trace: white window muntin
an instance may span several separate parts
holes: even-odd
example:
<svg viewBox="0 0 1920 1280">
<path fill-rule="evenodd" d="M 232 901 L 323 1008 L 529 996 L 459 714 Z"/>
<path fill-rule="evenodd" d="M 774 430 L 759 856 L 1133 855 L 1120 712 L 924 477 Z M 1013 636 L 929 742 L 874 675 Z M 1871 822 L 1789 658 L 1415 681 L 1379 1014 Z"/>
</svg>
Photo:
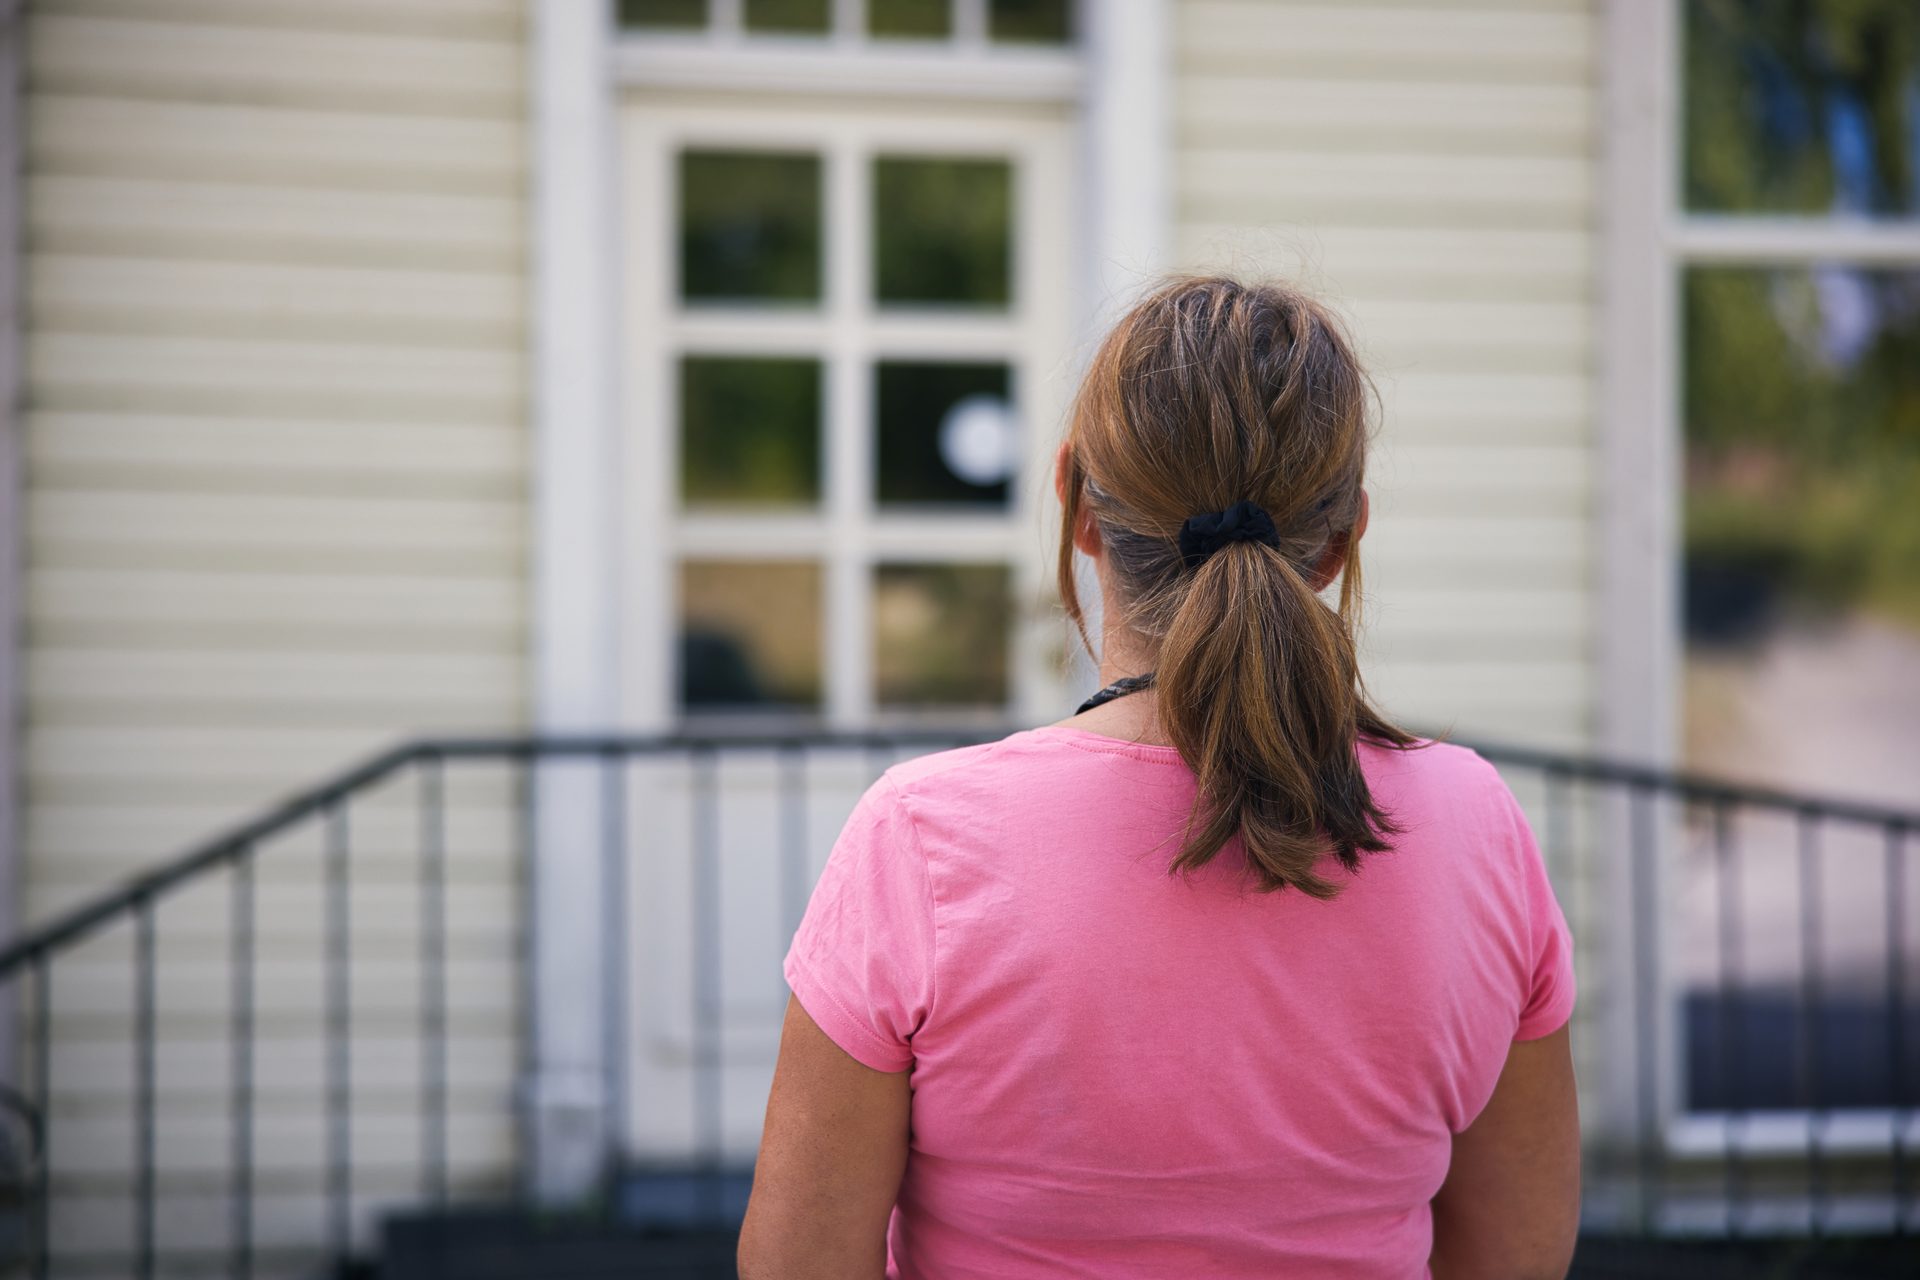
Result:
<svg viewBox="0 0 1920 1280">
<path fill-rule="evenodd" d="M 884 718 L 874 704 L 870 601 L 872 566 L 888 560 L 995 560 L 1009 565 L 1016 602 L 1011 702 L 1003 715 L 1058 701 L 1057 681 L 1023 606 L 1045 583 L 1036 506 L 1064 394 L 1070 148 L 1066 115 L 1054 109 L 995 107 L 961 113 L 946 104 L 931 112 L 905 103 L 895 112 L 774 101 L 711 105 L 636 94 L 622 112 L 630 254 L 627 270 L 627 494 L 628 719 L 663 726 L 679 718 L 674 664 L 678 619 L 673 587 L 676 565 L 685 557 L 819 558 L 824 572 L 824 718 L 831 727 L 864 727 Z M 805 513 L 681 511 L 678 492 L 677 363 L 688 353 L 810 355 L 821 359 L 824 371 L 823 488 L 819 510 Z M 685 308 L 677 298 L 677 156 L 686 148 L 809 151 L 822 157 L 823 289 L 818 306 Z M 873 496 L 872 377 L 876 361 L 895 357 L 1005 361 L 1022 430 L 1020 459 L 1005 511 L 922 515 L 878 511 Z M 880 154 L 1002 157 L 1013 171 L 1012 297 L 1005 312 L 978 314 L 935 308 L 879 308 L 872 300 L 871 165 Z"/>
</svg>

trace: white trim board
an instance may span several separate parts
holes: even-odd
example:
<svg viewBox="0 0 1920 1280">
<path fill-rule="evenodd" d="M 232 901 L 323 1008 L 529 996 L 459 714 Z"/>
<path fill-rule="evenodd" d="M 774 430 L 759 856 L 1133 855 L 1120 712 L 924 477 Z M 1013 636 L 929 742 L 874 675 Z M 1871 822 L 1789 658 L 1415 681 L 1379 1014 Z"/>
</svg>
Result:
<svg viewBox="0 0 1920 1280">
<path fill-rule="evenodd" d="M 533 7 L 531 53 L 533 138 L 536 156 L 532 193 L 533 700 L 535 727 L 548 733 L 612 728 L 617 716 L 618 613 L 611 586 L 619 581 L 612 484 L 617 473 L 613 351 L 617 342 L 611 280 L 618 250 L 612 214 L 612 96 L 602 75 L 613 24 L 612 0 L 547 0 Z M 535 858 L 523 906 L 536 941 L 531 979 L 532 1078 L 521 1083 L 532 1147 L 531 1192 L 544 1203 L 568 1204 L 591 1192 L 601 1172 L 607 1105 L 600 928 L 602 894 L 595 771 L 590 764 L 542 766 L 535 780 Z"/>
<path fill-rule="evenodd" d="M 1677 21 L 1671 4 L 1608 0 L 1601 16 L 1604 95 L 1600 259 L 1600 396 L 1597 449 L 1602 483 L 1596 529 L 1600 631 L 1597 739 L 1604 755 L 1656 764 L 1671 762 L 1677 741 L 1678 584 L 1670 568 L 1678 529 L 1678 451 L 1673 431 L 1675 303 L 1674 278 L 1663 244 L 1674 183 L 1672 152 Z M 1613 1141 L 1646 1140 L 1649 1119 L 1658 1126 L 1671 1114 L 1674 1061 L 1657 1055 L 1651 1082 L 1640 1079 L 1643 1028 L 1635 1017 L 1641 988 L 1634 921 L 1641 902 L 1663 903 L 1660 851 L 1672 847 L 1669 824 L 1654 824 L 1646 870 L 1653 884 L 1635 886 L 1628 856 L 1632 816 L 1619 799 L 1600 814 L 1601 846 L 1622 851 L 1606 861 L 1597 899 L 1605 916 L 1623 926 L 1606 929 L 1600 955 L 1602 988 L 1612 994 L 1601 1016 L 1606 1070 L 1593 1124 Z M 1673 1004 L 1662 992 L 1652 1016 L 1655 1053 L 1676 1043 L 1664 1014 Z M 1668 956 L 1669 912 L 1657 909 L 1650 929 L 1656 963 Z M 1643 1115 L 1640 1090 L 1651 1086 L 1654 1113 Z M 1670 965 L 1655 970 L 1670 982 Z"/>
<path fill-rule="evenodd" d="M 1018 103 L 1073 102 L 1082 94 L 1081 59 L 1073 51 L 984 48 L 958 44 L 896 49 L 813 40 L 778 41 L 762 37 L 751 45 L 720 44 L 705 36 L 621 36 L 614 52 L 614 76 L 622 87 L 697 91 L 714 95 L 792 93 Z"/>
<path fill-rule="evenodd" d="M 23 627 L 25 532 L 20 461 L 23 452 L 20 383 L 20 293 L 23 258 L 20 228 L 22 125 L 20 77 L 23 37 L 19 0 L 0 0 L 0 253 L 5 255 L 0 271 L 0 405 L 0 619 L 5 627 L 0 639 L 0 935 L 12 936 L 18 928 L 25 853 L 19 802 L 24 733 L 20 648 Z M 14 983 L 0 1001 L 0 1080 L 13 1080 L 17 1069 L 15 999 L 20 983 Z"/>
</svg>

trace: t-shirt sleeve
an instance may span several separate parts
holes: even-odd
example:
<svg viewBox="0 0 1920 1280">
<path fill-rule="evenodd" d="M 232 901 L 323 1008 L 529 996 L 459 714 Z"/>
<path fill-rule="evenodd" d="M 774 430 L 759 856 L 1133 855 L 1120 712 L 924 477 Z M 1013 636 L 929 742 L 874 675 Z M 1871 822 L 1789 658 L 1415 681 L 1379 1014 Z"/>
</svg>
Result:
<svg viewBox="0 0 1920 1280">
<path fill-rule="evenodd" d="M 1571 932 L 1549 879 L 1545 861 L 1527 818 L 1509 789 L 1502 783 L 1501 790 L 1515 854 L 1519 862 L 1520 893 L 1528 950 L 1528 975 L 1514 1040 L 1539 1039 L 1559 1029 L 1569 1020 L 1575 1001 L 1576 988 Z"/>
<path fill-rule="evenodd" d="M 863 793 L 837 838 L 785 958 L 784 971 L 790 989 L 820 1028 L 851 1057 L 878 1071 L 906 1070 L 913 1061 L 912 1038 L 930 1013 L 934 999 L 933 910 L 929 872 L 898 785 L 884 774 Z"/>
</svg>

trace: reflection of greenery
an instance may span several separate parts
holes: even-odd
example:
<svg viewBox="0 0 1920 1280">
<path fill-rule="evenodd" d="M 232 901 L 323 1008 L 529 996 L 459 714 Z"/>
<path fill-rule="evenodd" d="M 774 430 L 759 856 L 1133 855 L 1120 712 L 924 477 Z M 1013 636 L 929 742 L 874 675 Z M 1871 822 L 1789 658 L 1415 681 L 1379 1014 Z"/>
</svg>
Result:
<svg viewBox="0 0 1920 1280">
<path fill-rule="evenodd" d="M 881 564 L 876 568 L 874 602 L 877 699 L 884 705 L 991 705 L 1004 703 L 1008 695 L 1008 647 L 1012 618 L 1011 581 L 1008 566 L 997 564 Z"/>
<path fill-rule="evenodd" d="M 1011 166 L 1004 160 L 882 157 L 874 164 L 876 287 L 881 302 L 1007 304 L 1010 295 L 1012 190 Z"/>
<path fill-rule="evenodd" d="M 700 300 L 816 300 L 820 295 L 821 171 L 819 156 L 808 154 L 687 151 L 680 156 L 682 296 Z"/>
<path fill-rule="evenodd" d="M 820 411 L 820 363 L 804 358 L 686 357 L 682 363 L 681 397 L 682 411 L 681 464 L 683 497 L 688 501 L 815 502 L 819 497 Z"/>
<path fill-rule="evenodd" d="M 1802 597 L 1836 606 L 1866 606 L 1920 623 L 1920 274 L 1837 270 L 1826 275 L 1830 291 L 1823 296 L 1812 272 L 1699 267 L 1685 281 L 1686 403 L 1689 478 L 1686 537 L 1690 561 L 1743 565 Z"/>
<path fill-rule="evenodd" d="M 949 35 L 950 9 L 949 0 L 867 0 L 868 29 L 874 35 L 909 37 L 943 37 Z"/>
<path fill-rule="evenodd" d="M 1686 0 L 1686 194 L 1689 207 L 1707 211 L 1823 212 L 1837 208 L 1880 213 L 1911 210 L 1920 200 L 1914 176 L 1914 95 L 1920 91 L 1920 5 L 1912 0 Z"/>
<path fill-rule="evenodd" d="M 707 21 L 707 0 L 618 0 L 618 18 L 621 25 L 643 27 L 703 27 Z"/>
<path fill-rule="evenodd" d="M 992 0 L 990 12 L 991 36 L 997 40 L 1047 42 L 1057 43 L 1068 41 L 1070 35 L 1072 0 Z"/>
<path fill-rule="evenodd" d="M 681 564 L 679 593 L 681 610 L 682 696 L 690 705 L 766 701 L 812 706 L 821 700 L 821 624 L 822 568 L 815 561 L 688 561 Z"/>
<path fill-rule="evenodd" d="M 746 26 L 751 31 L 823 33 L 830 29 L 831 0 L 747 0 L 745 15 Z"/>
</svg>

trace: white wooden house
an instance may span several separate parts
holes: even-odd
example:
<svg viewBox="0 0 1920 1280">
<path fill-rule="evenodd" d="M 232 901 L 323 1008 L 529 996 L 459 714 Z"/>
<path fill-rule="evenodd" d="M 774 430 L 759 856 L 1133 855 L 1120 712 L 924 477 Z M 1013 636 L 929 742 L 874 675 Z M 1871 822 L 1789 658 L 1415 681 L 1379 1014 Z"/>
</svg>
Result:
<svg viewBox="0 0 1920 1280">
<path fill-rule="evenodd" d="M 1057 504 L 1045 466 L 1086 348 L 1131 289 L 1160 269 L 1216 267 L 1304 279 L 1348 313 L 1383 395 L 1368 564 L 1367 680 L 1393 713 L 1422 729 L 1664 765 L 1682 755 L 1680 275 L 1688 262 L 1920 264 L 1913 210 L 1881 220 L 1691 214 L 1679 195 L 1679 0 L 1092 0 L 1063 4 L 584 0 L 31 0 L 7 5 L 4 108 L 8 413 L 0 537 L 9 627 L 0 643 L 5 909 L 20 930 L 377 749 L 420 734 L 676 729 L 713 718 L 685 671 L 690 626 L 718 635 L 809 725 L 1060 719 L 1092 686 L 1049 592 Z M 482 1185 L 510 1146 L 518 1089 L 538 1127 L 605 1110 L 593 973 L 600 886 L 587 856 L 589 778 L 543 781 L 538 945 L 519 974 L 510 936 L 528 888 L 479 822 L 455 862 L 456 1178 Z M 125 1064 L 123 938 L 72 980 L 82 1012 L 55 1026 L 55 1079 L 84 1132 L 64 1149 L 58 1229 L 125 1234 Z M 317 873 L 289 853 L 284 874 L 262 863 L 261 931 L 291 948 L 263 977 L 290 1049 L 258 1070 L 287 1086 L 255 1135 L 263 1164 L 321 1141 L 297 1012 L 313 1005 Z M 220 1239 L 222 1053 L 185 1047 L 160 1062 L 179 1247 Z M 414 1177 L 405 1099 L 379 1112 L 380 1064 L 368 1061 L 355 1231 Z M 803 390 L 770 482 L 705 431 L 757 383 Z M 686 1116 L 659 1099 L 686 1057 L 671 1037 L 639 1045 L 624 1124 L 635 1148 L 677 1143 Z M 779 995 L 775 978 L 745 1018 L 729 1148 L 751 1150 Z M 159 939 L 184 974 L 162 989 L 161 1018 L 212 1017 L 225 994 L 196 996 L 194 960 L 227 926 L 216 902 Z M 410 911 L 400 823 L 372 805 L 355 909 Z M 291 1155 L 258 1210 L 262 1231 L 292 1247 L 321 1229 L 320 1194 Z M 983 237 L 993 288 L 889 278 L 943 235 Z M 986 627 L 987 676 L 943 683 L 939 638 Z M 685 975 L 671 963 L 627 974 L 634 1010 L 678 1005 Z M 507 1046 L 523 978 L 543 1018 L 527 1079 Z M 820 856 L 862 779 L 851 770 L 811 819 Z M 986 229 L 943 222 L 955 190 L 1003 214 Z M 1600 860 L 1564 869 L 1563 896 L 1611 892 Z M 967 396 L 974 451 L 928 442 Z M 635 918 L 673 938 L 675 912 L 640 896 Z M 463 792 L 476 813 L 508 807 L 496 778 Z M 358 978 L 375 1018 L 383 980 L 376 948 Z M 633 801 L 634 832 L 653 822 L 660 780 Z M 559 1156 L 542 1176 L 561 1189 L 584 1176 Z M 748 957 L 765 967 L 784 941 L 769 930 Z M 1608 986 L 1597 930 L 1585 980 Z"/>
</svg>

